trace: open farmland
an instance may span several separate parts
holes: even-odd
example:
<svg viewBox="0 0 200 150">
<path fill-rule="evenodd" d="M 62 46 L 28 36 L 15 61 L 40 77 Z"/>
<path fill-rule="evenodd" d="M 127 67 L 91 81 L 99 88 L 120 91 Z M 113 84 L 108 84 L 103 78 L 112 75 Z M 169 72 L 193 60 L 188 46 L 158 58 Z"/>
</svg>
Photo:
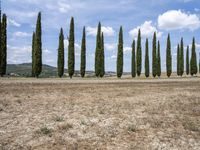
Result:
<svg viewBox="0 0 200 150">
<path fill-rule="evenodd" d="M 118 80 L 113 78 L 100 80 L 96 79 L 37 79 L 14 78 L 12 79 L 0 79 L 0 149 L 4 150 L 17 149 L 23 150 L 30 149 L 39 149 L 43 150 L 48 149 L 80 150 L 85 149 L 91 150 L 96 149 L 102 150 L 106 149 L 110 150 L 155 149 L 162 149 L 167 150 L 171 149 L 192 150 L 196 150 L 200 149 L 200 78 L 164 79 L 145 79 L 126 79 Z"/>
</svg>

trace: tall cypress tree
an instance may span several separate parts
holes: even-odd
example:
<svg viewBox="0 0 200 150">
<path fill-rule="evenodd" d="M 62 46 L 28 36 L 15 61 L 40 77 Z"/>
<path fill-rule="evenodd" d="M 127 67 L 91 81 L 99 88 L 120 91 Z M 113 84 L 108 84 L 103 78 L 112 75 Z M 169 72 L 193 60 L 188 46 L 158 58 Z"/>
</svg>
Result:
<svg viewBox="0 0 200 150">
<path fill-rule="evenodd" d="M 2 18 L 1 12 L 1 8 L 0 11 L 0 75 L 2 78 L 3 74 L 3 56 L 2 43 L 2 20 L 1 16 Z"/>
<path fill-rule="evenodd" d="M 180 47 L 178 43 L 177 50 L 177 75 L 180 76 Z"/>
<path fill-rule="evenodd" d="M 187 46 L 186 59 L 186 74 L 189 75 L 189 69 L 190 71 L 189 66 L 189 46 Z"/>
<path fill-rule="evenodd" d="M 2 76 L 6 74 L 7 58 L 7 18 L 6 14 L 3 14 L 1 26 L 1 64 L 0 75 Z"/>
<path fill-rule="evenodd" d="M 191 71 L 190 69 L 190 73 L 193 77 L 193 75 L 197 74 L 197 66 L 196 51 L 195 42 L 195 38 L 193 38 L 192 46 L 192 50 L 190 63 L 190 67 Z"/>
<path fill-rule="evenodd" d="M 149 75 L 149 50 L 148 43 L 148 39 L 146 39 L 145 48 L 145 75 L 148 79 Z"/>
<path fill-rule="evenodd" d="M 74 74 L 75 58 L 74 52 L 75 48 L 74 43 L 75 39 L 74 34 L 74 19 L 72 16 L 70 24 L 69 38 L 68 53 L 68 70 L 69 76 L 71 79 Z"/>
<path fill-rule="evenodd" d="M 133 78 L 136 77 L 136 64 L 135 51 L 135 40 L 133 40 L 132 47 L 132 76 Z"/>
<path fill-rule="evenodd" d="M 160 77 L 161 75 L 161 63 L 160 50 L 160 43 L 158 40 L 157 53 L 157 76 Z"/>
<path fill-rule="evenodd" d="M 137 75 L 140 76 L 141 75 L 142 63 L 142 54 L 141 39 L 141 33 L 140 28 L 138 32 L 137 45 L 137 54 L 136 54 L 137 56 L 136 60 L 137 58 L 136 62 L 137 60 Z"/>
<path fill-rule="evenodd" d="M 63 29 L 61 28 L 60 30 L 59 39 L 58 54 L 57 67 L 58 65 L 58 76 L 61 78 L 63 76 L 64 72 L 64 40 Z"/>
<path fill-rule="evenodd" d="M 168 34 L 167 41 L 166 56 L 166 64 L 167 76 L 170 77 L 172 72 L 172 62 L 171 49 L 170 34 Z"/>
<path fill-rule="evenodd" d="M 95 59 L 95 73 L 96 77 L 99 77 L 100 75 L 100 60 L 101 46 L 102 48 L 101 42 L 102 44 L 101 35 L 101 23 L 99 22 L 97 31 L 96 44 Z"/>
<path fill-rule="evenodd" d="M 180 76 L 182 76 L 184 72 L 184 49 L 183 38 L 181 38 L 180 51 Z"/>
<path fill-rule="evenodd" d="M 102 32 L 101 39 L 101 47 L 100 60 L 100 77 L 102 78 L 105 74 L 105 66 L 104 53 L 104 35 Z"/>
<path fill-rule="evenodd" d="M 33 32 L 32 39 L 32 77 L 35 77 L 35 70 L 34 65 L 35 67 L 35 60 L 34 62 L 35 58 L 35 32 Z"/>
<path fill-rule="evenodd" d="M 35 55 L 34 64 L 35 76 L 38 78 L 42 71 L 42 36 L 41 21 L 41 13 L 40 11 L 38 15 L 36 27 L 35 40 L 34 44 L 35 44 L 34 48 L 35 50 L 34 49 Z"/>
<path fill-rule="evenodd" d="M 156 56 L 157 58 L 156 51 L 157 51 L 156 46 L 157 42 L 156 37 L 156 32 L 154 32 L 153 40 L 152 45 L 152 76 L 155 78 L 157 74 L 157 59 Z"/>
<path fill-rule="evenodd" d="M 81 77 L 84 77 L 85 76 L 86 64 L 86 39 L 85 26 L 83 29 L 82 41 L 81 48 L 81 68 L 80 69 Z"/>
<path fill-rule="evenodd" d="M 121 78 L 121 77 L 123 73 L 123 30 L 121 25 L 119 33 L 118 49 L 117 62 L 117 77 L 120 78 Z"/>
</svg>

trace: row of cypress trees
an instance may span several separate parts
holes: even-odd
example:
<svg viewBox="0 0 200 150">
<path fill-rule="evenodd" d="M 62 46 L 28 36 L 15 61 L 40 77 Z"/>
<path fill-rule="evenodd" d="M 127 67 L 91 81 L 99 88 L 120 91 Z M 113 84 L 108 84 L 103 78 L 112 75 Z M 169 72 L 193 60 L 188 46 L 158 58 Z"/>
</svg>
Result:
<svg viewBox="0 0 200 150">
<path fill-rule="evenodd" d="M 1 9 L 0 12 L 0 76 L 2 77 L 6 74 L 7 58 L 7 18 L 6 14 L 1 15 Z"/>
<path fill-rule="evenodd" d="M 42 34 L 41 27 L 41 13 L 39 12 L 36 26 L 36 30 L 33 34 L 32 47 L 32 74 L 34 77 L 38 77 L 42 70 L 42 43 L 41 38 Z M 103 33 L 101 29 L 101 23 L 99 22 L 97 30 L 96 42 L 95 59 L 95 73 L 96 77 L 103 77 L 105 74 L 104 46 L 104 37 Z M 141 75 L 142 67 L 142 55 L 141 36 L 141 32 L 139 28 L 138 34 L 137 41 L 133 40 L 132 45 L 132 67 L 131 72 L 133 78 Z M 68 41 L 69 42 L 68 47 L 68 73 L 70 78 L 72 78 L 74 74 L 75 68 L 75 46 L 74 23 L 74 17 L 71 18 L 70 27 Z M 158 76 L 159 78 L 161 75 L 161 66 L 160 47 L 160 43 L 156 36 L 156 32 L 154 32 L 152 43 L 152 76 L 154 77 Z M 65 62 L 64 51 L 64 35 L 63 30 L 61 27 L 59 36 L 58 53 L 58 58 L 57 62 L 58 70 L 58 76 L 62 77 L 64 73 L 64 66 Z M 193 38 L 191 59 L 189 61 L 189 46 L 187 46 L 186 57 L 186 74 L 190 74 L 193 75 L 197 74 L 197 64 L 195 48 L 195 39 Z M 121 25 L 119 32 L 118 46 L 116 72 L 117 70 L 117 77 L 120 78 L 123 74 L 123 29 Z M 184 72 L 184 50 L 183 37 L 177 47 L 177 75 L 182 76 Z M 85 77 L 86 63 L 86 32 L 84 26 L 83 31 L 81 47 L 81 56 L 80 71 L 81 77 Z M 169 33 L 167 38 L 166 57 L 166 72 L 168 77 L 170 77 L 172 72 L 172 63 L 171 44 L 170 37 Z M 146 38 L 145 47 L 145 76 L 148 77 L 150 76 L 149 61 L 149 42 Z"/>
</svg>

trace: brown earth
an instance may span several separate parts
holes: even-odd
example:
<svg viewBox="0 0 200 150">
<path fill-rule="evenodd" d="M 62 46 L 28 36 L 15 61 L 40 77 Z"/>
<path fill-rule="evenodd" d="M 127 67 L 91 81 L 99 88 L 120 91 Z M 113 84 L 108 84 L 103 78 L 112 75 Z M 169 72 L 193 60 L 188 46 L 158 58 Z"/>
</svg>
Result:
<svg viewBox="0 0 200 150">
<path fill-rule="evenodd" d="M 72 150 L 85 149 L 92 150 L 96 149 L 101 150 L 107 149 L 110 150 L 144 150 L 148 149 L 179 150 L 200 150 L 200 78 L 186 78 L 184 79 L 143 79 L 139 80 L 125 79 L 120 80 L 112 79 L 105 79 L 101 80 L 95 79 L 72 79 L 74 80 L 64 79 L 0 79 L 0 149 L 3 150 L 24 150 L 28 149 L 55 150 L 60 149 Z"/>
</svg>

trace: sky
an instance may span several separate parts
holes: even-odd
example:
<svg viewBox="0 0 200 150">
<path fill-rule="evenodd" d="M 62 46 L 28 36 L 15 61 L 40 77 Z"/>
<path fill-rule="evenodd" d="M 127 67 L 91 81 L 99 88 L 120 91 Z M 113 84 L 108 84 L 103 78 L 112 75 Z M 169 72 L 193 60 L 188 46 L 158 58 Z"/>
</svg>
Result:
<svg viewBox="0 0 200 150">
<path fill-rule="evenodd" d="M 170 33 L 171 37 L 173 64 L 173 70 L 176 71 L 176 48 L 182 37 L 184 38 L 184 46 L 191 45 L 193 36 L 196 40 L 196 46 L 197 58 L 199 58 L 200 46 L 200 0 L 2 0 L 2 11 L 7 14 L 8 20 L 8 26 L 7 30 L 8 34 L 8 64 L 18 64 L 31 62 L 31 52 L 32 34 L 35 29 L 38 11 L 42 11 L 42 35 L 43 63 L 53 66 L 57 66 L 57 58 L 58 38 L 61 26 L 63 28 L 65 37 L 65 68 L 67 68 L 67 37 L 69 33 L 69 26 L 71 17 L 73 16 L 75 21 L 75 69 L 79 71 L 80 65 L 80 54 L 82 34 L 83 27 L 85 26 L 87 35 L 86 70 L 94 70 L 94 60 L 96 41 L 97 26 L 99 21 L 101 22 L 105 40 L 105 67 L 106 71 L 115 71 L 116 69 L 118 34 L 120 26 L 123 26 L 124 36 L 124 72 L 131 72 L 131 46 L 133 39 L 137 38 L 138 29 L 141 28 L 142 40 L 142 48 L 143 70 L 144 72 L 145 41 L 147 37 L 149 40 L 149 48 L 150 64 L 151 66 L 152 42 L 152 37 L 154 32 L 157 32 L 157 37 L 161 44 L 161 62 L 162 70 L 166 71 L 166 42 L 168 33 Z"/>
</svg>

